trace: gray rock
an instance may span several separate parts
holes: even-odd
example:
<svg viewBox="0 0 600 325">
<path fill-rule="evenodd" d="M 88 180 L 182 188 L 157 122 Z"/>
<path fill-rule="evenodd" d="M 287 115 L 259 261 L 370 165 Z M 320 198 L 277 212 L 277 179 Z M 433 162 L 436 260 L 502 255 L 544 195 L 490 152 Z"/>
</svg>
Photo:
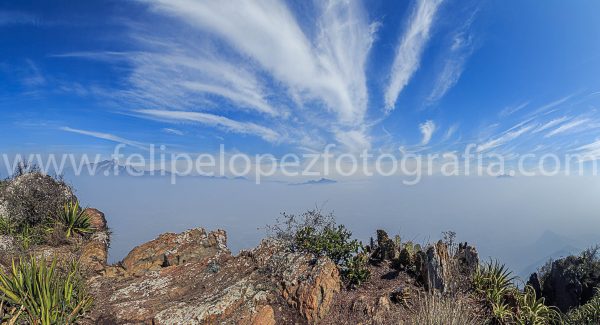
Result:
<svg viewBox="0 0 600 325">
<path fill-rule="evenodd" d="M 450 259 L 447 246 L 441 240 L 439 242 L 428 247 L 425 252 L 421 252 L 417 254 L 419 266 L 417 269 L 419 274 L 419 278 L 427 290 L 431 291 L 436 290 L 443 293 L 448 290 L 448 286 L 450 270 Z"/>
<path fill-rule="evenodd" d="M 74 195 L 70 186 L 65 183 L 50 176 L 42 174 L 38 172 L 32 172 L 14 178 L 10 180 L 0 188 L 0 215 L 12 219 L 18 223 L 26 220 L 30 223 L 36 224 L 48 217 L 52 217 L 62 209 L 65 203 L 78 199 Z"/>
<path fill-rule="evenodd" d="M 458 262 L 461 267 L 461 271 L 468 276 L 470 276 L 474 273 L 477 268 L 479 264 L 479 258 L 478 253 L 475 247 L 469 246 L 466 242 L 464 243 L 459 243 L 458 251 L 457 252 L 455 258 Z"/>
<path fill-rule="evenodd" d="M 4 235 L 0 235 L 0 252 L 12 252 L 15 248 L 14 242 L 14 238 L 11 236 Z"/>
</svg>

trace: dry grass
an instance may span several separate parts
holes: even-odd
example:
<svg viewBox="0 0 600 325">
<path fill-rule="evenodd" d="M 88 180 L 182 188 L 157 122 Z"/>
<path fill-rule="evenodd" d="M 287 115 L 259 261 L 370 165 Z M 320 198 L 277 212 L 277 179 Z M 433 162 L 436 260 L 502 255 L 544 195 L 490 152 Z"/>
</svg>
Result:
<svg viewBox="0 0 600 325">
<path fill-rule="evenodd" d="M 422 296 L 415 302 L 414 311 L 410 319 L 405 322 L 405 324 L 424 325 L 479 325 L 485 323 L 484 319 L 480 315 L 482 314 L 480 310 L 476 309 L 472 303 L 458 297 L 451 297 L 447 298 L 427 294 Z"/>
</svg>

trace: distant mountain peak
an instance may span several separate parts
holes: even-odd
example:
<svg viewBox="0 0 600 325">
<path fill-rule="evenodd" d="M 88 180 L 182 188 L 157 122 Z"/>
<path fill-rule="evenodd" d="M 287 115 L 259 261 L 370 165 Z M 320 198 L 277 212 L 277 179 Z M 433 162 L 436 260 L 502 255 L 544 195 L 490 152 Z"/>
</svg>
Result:
<svg viewBox="0 0 600 325">
<path fill-rule="evenodd" d="M 293 183 L 288 185 L 314 185 L 333 184 L 338 182 L 335 180 L 324 178 L 322 178 L 318 180 L 311 180 L 299 183 Z"/>
</svg>

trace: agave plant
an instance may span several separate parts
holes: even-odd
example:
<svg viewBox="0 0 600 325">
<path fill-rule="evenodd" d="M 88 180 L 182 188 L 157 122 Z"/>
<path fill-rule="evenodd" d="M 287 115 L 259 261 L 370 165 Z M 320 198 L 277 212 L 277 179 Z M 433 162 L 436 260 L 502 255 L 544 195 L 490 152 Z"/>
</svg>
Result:
<svg viewBox="0 0 600 325">
<path fill-rule="evenodd" d="M 70 202 L 65 204 L 62 212 L 59 216 L 59 222 L 61 222 L 65 228 L 65 236 L 68 238 L 75 233 L 84 234 L 92 232 L 92 229 L 89 216 L 82 210 L 81 210 L 78 202 Z"/>
<path fill-rule="evenodd" d="M 504 264 L 501 264 L 496 261 L 490 261 L 477 269 L 473 278 L 473 282 L 476 290 L 484 295 L 490 302 L 499 302 L 510 290 L 516 277 L 512 275 L 512 272 L 506 268 Z"/>
<path fill-rule="evenodd" d="M 505 301 L 505 297 L 513 293 L 514 289 L 513 282 L 516 277 L 511 274 L 513 273 L 504 266 L 496 261 L 491 261 L 478 267 L 473 277 L 473 284 L 476 292 L 480 293 L 489 304 L 495 319 L 503 323 L 512 317 L 512 311 L 510 307 Z"/>
<path fill-rule="evenodd" d="M 11 321 L 23 320 L 28 324 L 50 325 L 59 324 L 72 324 L 91 306 L 92 300 L 85 291 L 79 273 L 77 264 L 73 263 L 68 272 L 61 272 L 57 267 L 57 259 L 53 260 L 49 265 L 44 261 L 38 262 L 33 256 L 28 260 L 19 259 L 17 264 L 13 259 L 11 271 L 8 275 L 0 271 L 0 291 L 2 300 L 15 307 L 16 312 Z"/>
<path fill-rule="evenodd" d="M 548 306 L 544 304 L 544 298 L 537 298 L 534 288 L 529 285 L 527 285 L 522 293 L 519 293 L 516 297 L 518 308 L 514 318 L 515 323 L 521 325 L 534 325 L 557 324 L 562 324 L 560 312 L 556 308 Z"/>
</svg>

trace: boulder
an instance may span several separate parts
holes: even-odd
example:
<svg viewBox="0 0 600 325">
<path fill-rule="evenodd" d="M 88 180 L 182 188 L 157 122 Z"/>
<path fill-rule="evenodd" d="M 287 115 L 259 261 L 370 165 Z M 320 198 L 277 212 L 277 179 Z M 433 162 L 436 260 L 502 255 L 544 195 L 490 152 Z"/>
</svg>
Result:
<svg viewBox="0 0 600 325">
<path fill-rule="evenodd" d="M 52 177 L 38 172 L 31 172 L 16 177 L 10 180 L 0 188 L 0 216 L 8 217 L 17 222 L 27 221 L 35 224 L 41 222 L 48 217 L 52 217 L 63 208 L 64 204 L 70 201 L 77 200 L 70 186 L 61 180 Z"/>
<path fill-rule="evenodd" d="M 577 271 L 577 267 L 580 263 L 579 258 L 574 256 L 570 256 L 566 258 L 554 261 L 549 272 L 544 279 L 542 291 L 547 303 L 556 307 L 565 312 L 572 308 L 580 305 L 580 299 L 584 289 L 583 285 L 580 280 L 580 277 Z"/>
<path fill-rule="evenodd" d="M 95 231 L 103 231 L 107 230 L 107 224 L 104 213 L 96 209 L 92 208 L 88 208 L 84 210 L 84 213 L 89 217 L 90 221 L 90 225 L 94 230 Z"/>
<path fill-rule="evenodd" d="M 314 323 L 326 316 L 333 302 L 335 295 L 341 290 L 341 282 L 339 272 L 336 265 L 327 258 L 319 258 L 312 266 L 304 256 L 294 259 L 294 260 L 284 278 L 280 283 L 282 296 L 287 301 L 289 305 L 297 309 L 304 318 L 310 323 Z"/>
<path fill-rule="evenodd" d="M 220 253 L 230 254 L 226 246 L 226 233 L 222 230 L 218 230 L 207 234 L 205 230 L 201 228 L 195 228 L 179 234 L 171 233 L 166 233 L 161 235 L 156 239 L 135 248 L 124 258 L 121 264 L 128 273 L 138 276 L 152 270 L 158 270 L 164 267 L 184 264 L 190 262 L 197 262 Z"/>
<path fill-rule="evenodd" d="M 109 234 L 105 231 L 101 231 L 93 234 L 90 239 L 84 242 L 80 251 L 79 261 L 83 270 L 88 272 L 99 273 L 103 271 L 107 266 Z"/>
</svg>

